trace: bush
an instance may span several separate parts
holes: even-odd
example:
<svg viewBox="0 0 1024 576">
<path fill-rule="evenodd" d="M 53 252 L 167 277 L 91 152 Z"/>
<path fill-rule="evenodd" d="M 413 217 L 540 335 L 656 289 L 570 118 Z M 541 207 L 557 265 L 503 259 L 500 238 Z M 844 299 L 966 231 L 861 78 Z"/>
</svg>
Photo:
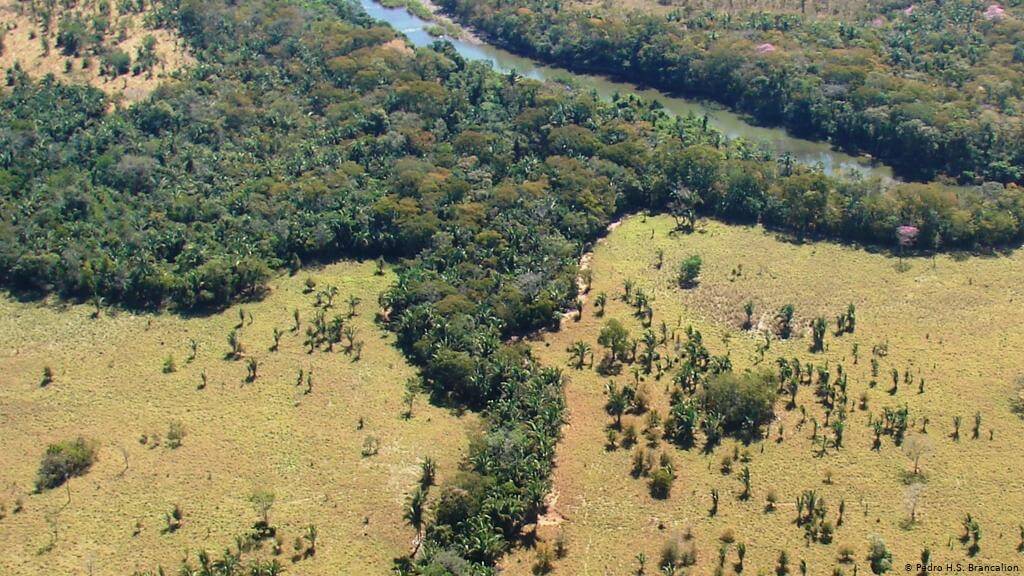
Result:
<svg viewBox="0 0 1024 576">
<path fill-rule="evenodd" d="M 59 487 L 72 477 L 80 476 L 86 473 L 95 461 L 97 450 L 95 443 L 80 437 L 74 440 L 67 440 L 54 444 L 49 445 L 41 461 L 36 482 L 36 491 Z"/>
<path fill-rule="evenodd" d="M 670 495 L 671 490 L 674 479 L 673 473 L 668 468 L 660 468 L 652 473 L 649 485 L 651 496 L 657 499 L 667 499 Z"/>
<path fill-rule="evenodd" d="M 735 432 L 748 427 L 759 427 L 772 419 L 777 392 L 772 378 L 768 373 L 748 372 L 740 374 L 732 372 L 725 372 L 710 378 L 705 387 L 703 398 L 706 411 L 716 413 L 721 416 L 723 427 L 726 432 Z"/>
<path fill-rule="evenodd" d="M 176 449 L 180 447 L 186 434 L 183 424 L 179 421 L 175 420 L 170 422 L 168 432 L 166 436 L 167 442 L 167 446 L 172 449 Z"/>
<path fill-rule="evenodd" d="M 110 76 L 120 76 L 126 74 L 130 71 L 131 59 L 127 53 L 119 49 L 115 49 L 102 56 L 101 60 L 101 66 L 104 73 Z"/>
<path fill-rule="evenodd" d="M 699 255 L 692 255 L 682 261 L 680 265 L 678 280 L 680 287 L 687 288 L 696 285 L 701 270 L 702 260 Z"/>
<path fill-rule="evenodd" d="M 871 569 L 874 574 L 882 574 L 888 572 L 892 567 L 892 554 L 887 548 L 885 542 L 881 537 L 875 535 L 870 538 L 868 557 L 870 563 Z"/>
</svg>

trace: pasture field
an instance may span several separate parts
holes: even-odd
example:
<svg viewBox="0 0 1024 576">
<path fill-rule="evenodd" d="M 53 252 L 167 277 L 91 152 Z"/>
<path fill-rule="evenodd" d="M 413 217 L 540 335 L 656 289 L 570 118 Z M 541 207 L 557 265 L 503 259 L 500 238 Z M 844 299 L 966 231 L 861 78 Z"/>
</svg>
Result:
<svg viewBox="0 0 1024 576">
<path fill-rule="evenodd" d="M 149 29 L 145 23 L 145 11 L 120 13 L 119 3 L 105 0 L 87 0 L 69 5 L 55 3 L 48 7 L 45 3 L 23 0 L 0 0 L 0 69 L 5 71 L 17 63 L 32 79 L 52 74 L 58 79 L 70 83 L 89 84 L 112 96 L 123 97 L 127 103 L 139 102 L 175 71 L 191 64 L 193 60 L 176 32 L 163 29 Z M 148 70 L 117 75 L 103 74 L 103 53 L 119 50 L 127 54 L 133 63 L 137 62 L 140 49 L 149 35 L 153 38 L 154 66 Z M 64 18 L 78 18 L 83 24 L 81 28 L 82 46 L 75 55 L 66 53 L 58 40 Z"/>
<path fill-rule="evenodd" d="M 263 301 L 239 305 L 210 316 L 183 317 L 172 313 L 144 314 L 104 310 L 93 320 L 93 306 L 0 300 L 0 333 L 5 334 L 0 363 L 0 499 L 5 513 L 0 522 L 0 573 L 7 575 L 68 574 L 124 575 L 161 566 L 175 574 L 180 560 L 206 548 L 216 557 L 260 517 L 248 499 L 255 491 L 270 490 L 277 496 L 269 517 L 285 540 L 280 560 L 289 574 L 385 574 L 394 558 L 410 552 L 414 533 L 402 520 L 404 500 L 420 478 L 420 462 L 428 455 L 437 462 L 439 483 L 451 475 L 464 455 L 475 416 L 458 416 L 430 405 L 422 393 L 415 397 L 411 418 L 403 418 L 405 384 L 415 373 L 393 345 L 393 337 L 374 323 L 378 294 L 394 281 L 391 271 L 377 276 L 374 263 L 342 262 L 275 280 Z M 318 291 L 334 285 L 338 290 L 333 311 L 347 316 L 349 294 L 361 298 L 351 322 L 364 345 L 358 362 L 340 346 L 307 354 L 302 340 L 313 313 L 314 294 L 306 293 L 305 280 L 312 277 Z M 59 488 L 33 494 L 36 469 L 48 444 L 80 435 L 98 442 L 100 455 L 90 471 Z M 312 523 L 319 533 L 316 556 L 292 563 L 292 542 Z M 240 360 L 225 360 L 228 333 L 239 323 L 239 309 L 245 310 L 245 325 L 237 331 L 245 352 Z M 164 534 L 165 516 L 177 504 L 184 513 L 181 529 Z M 186 431 L 179 448 L 169 448 L 167 434 L 174 420 Z M 300 369 L 313 375 L 312 393 L 295 384 Z M 380 451 L 374 456 L 362 456 L 367 437 L 377 439 Z M 249 357 L 258 360 L 256 381 L 245 383 Z M 278 352 L 269 351 L 275 326 L 283 330 Z M 45 366 L 52 367 L 53 383 L 39 386 Z M 300 310 L 301 330 L 291 332 L 294 309 Z M 166 358 L 174 359 L 175 371 L 164 373 Z M 197 343 L 195 360 L 189 361 L 192 339 Z M 258 553 L 272 558 L 269 542 Z M 207 387 L 198 389 L 205 371 Z"/>
<path fill-rule="evenodd" d="M 780 550 L 788 551 L 790 573 L 798 575 L 801 558 L 811 574 L 870 573 L 867 558 L 869 537 L 879 535 L 892 553 L 894 572 L 904 573 L 904 563 L 917 562 L 924 547 L 930 548 L 933 562 L 975 562 L 1024 564 L 1020 530 L 1024 500 L 1020 474 L 1024 442 L 1024 421 L 1011 411 L 1024 367 L 1023 254 L 905 259 L 827 242 L 795 244 L 763 230 L 702 221 L 691 234 L 675 233 L 671 217 L 630 217 L 598 244 L 592 258 L 593 283 L 580 321 L 565 320 L 562 331 L 542 336 L 534 348 L 546 364 L 566 367 L 569 417 L 558 451 L 552 509 L 539 528 L 540 538 L 551 542 L 562 532 L 568 543 L 568 556 L 556 562 L 556 573 L 580 575 L 625 574 L 637 569 L 639 552 L 646 556 L 646 574 L 656 574 L 660 550 L 670 538 L 697 549 L 697 574 L 714 573 L 724 533 L 736 541 L 727 546 L 724 573 L 733 572 L 738 543 L 746 544 L 745 574 L 774 573 Z M 824 413 L 810 386 L 800 386 L 796 408 L 786 409 L 786 395 L 781 393 L 767 437 L 746 446 L 728 437 L 708 455 L 701 441 L 687 451 L 662 441 L 658 447 L 674 460 L 677 477 L 667 500 L 651 497 L 647 479 L 630 476 L 632 450 L 606 447 L 606 428 L 615 420 L 605 412 L 606 382 L 631 383 L 635 378 L 627 364 L 619 376 L 603 377 L 590 367 L 569 368 L 567 348 L 577 340 L 589 343 L 600 360 L 599 331 L 609 318 L 618 318 L 638 337 L 642 329 L 631 308 L 620 299 L 627 278 L 652 297 L 654 331 L 663 321 L 678 334 L 693 325 L 713 354 L 729 352 L 736 371 L 754 366 L 761 337 L 757 333 L 785 303 L 794 304 L 798 327 L 819 315 L 829 319 L 825 353 L 809 353 L 809 333 L 771 342 L 762 364 L 774 370 L 777 356 L 830 364 L 833 374 L 840 363 L 848 373 L 850 405 L 843 446 L 819 455 L 819 443 L 812 442 L 812 418 L 823 421 Z M 885 434 L 876 452 L 868 418 L 905 404 L 909 409 L 911 434 L 928 446 L 920 461 L 924 482 L 913 488 L 911 459 Z M 836 523 L 840 501 L 845 501 L 844 519 L 830 544 L 808 542 L 795 522 L 797 496 L 811 489 L 827 501 L 827 518 Z M 672 376 L 669 370 L 662 378 L 640 375 L 654 409 L 666 416 Z M 694 253 L 704 260 L 697 287 L 681 289 L 676 282 L 680 261 Z M 961 538 L 966 514 L 975 517 L 983 533 L 978 553 L 971 559 Z M 854 302 L 857 320 L 855 333 L 834 336 L 832 319 Z M 536 552 L 521 549 L 505 561 L 510 574 L 528 574 Z M 872 347 L 886 344 L 889 354 L 879 357 L 878 386 L 870 388 Z M 741 500 L 740 469 L 749 465 L 753 496 Z M 755 330 L 743 330 L 743 304 L 753 301 Z M 609 297 L 605 317 L 597 317 L 593 301 L 602 291 Z M 721 471 L 721 459 L 737 450 L 741 456 L 728 474 Z M 623 422 L 642 430 L 646 416 L 625 415 Z M 710 517 L 712 488 L 721 493 L 718 514 Z M 963 417 L 959 442 L 951 438 L 954 416 Z M 768 491 L 778 494 L 776 511 L 765 511 Z M 842 546 L 852 548 L 852 561 L 837 561 Z M 973 440 L 974 414 L 981 414 L 980 437 Z M 900 374 L 900 386 L 893 392 L 890 373 L 894 367 Z M 664 250 L 664 266 L 656 269 L 657 250 Z M 911 505 L 916 501 L 916 523 L 909 522 Z M 861 393 L 867 394 L 867 409 L 860 408 Z M 803 422 L 799 406 L 806 408 L 808 421 Z M 908 369 L 913 383 L 902 382 Z M 927 434 L 919 433 L 927 417 Z"/>
</svg>

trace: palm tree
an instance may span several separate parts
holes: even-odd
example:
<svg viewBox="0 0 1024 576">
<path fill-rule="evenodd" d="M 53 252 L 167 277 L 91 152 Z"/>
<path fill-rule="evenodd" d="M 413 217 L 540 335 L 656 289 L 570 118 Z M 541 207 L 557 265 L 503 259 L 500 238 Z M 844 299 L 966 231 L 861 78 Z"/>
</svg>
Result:
<svg viewBox="0 0 1024 576">
<path fill-rule="evenodd" d="M 608 399 L 605 406 L 607 412 L 616 418 L 615 428 L 621 429 L 621 419 L 628 406 L 628 402 L 625 393 L 617 388 L 614 383 L 610 383 L 608 390 Z"/>
<path fill-rule="evenodd" d="M 318 532 L 316 526 L 311 524 L 307 528 L 304 537 L 308 542 L 309 546 L 304 554 L 308 557 L 314 556 L 316 553 L 316 543 L 318 536 Z"/>
<path fill-rule="evenodd" d="M 416 530 L 416 536 L 414 542 L 414 548 L 411 554 L 414 557 L 418 551 L 422 540 L 421 535 L 425 517 L 425 508 L 427 492 L 422 486 L 418 486 L 409 496 L 405 511 L 403 515 L 403 519 Z"/>
<path fill-rule="evenodd" d="M 354 295 L 350 295 L 347 300 L 348 308 L 348 315 L 350 318 L 356 316 L 356 308 L 361 301 L 361 299 Z"/>
<path fill-rule="evenodd" d="M 587 355 L 592 355 L 592 347 L 587 343 L 583 341 L 576 341 L 566 350 L 570 353 L 572 366 L 579 370 L 585 365 Z"/>
<path fill-rule="evenodd" d="M 600 292 L 595 298 L 594 302 L 597 309 L 596 315 L 599 317 L 603 316 L 605 312 L 605 308 L 607 301 L 607 294 L 604 292 Z"/>
</svg>

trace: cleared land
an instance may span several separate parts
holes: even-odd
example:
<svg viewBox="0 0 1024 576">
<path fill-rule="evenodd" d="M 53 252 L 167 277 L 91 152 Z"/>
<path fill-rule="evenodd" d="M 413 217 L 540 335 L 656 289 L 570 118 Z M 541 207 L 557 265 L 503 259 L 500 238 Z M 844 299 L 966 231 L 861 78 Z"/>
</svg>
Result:
<svg viewBox="0 0 1024 576">
<path fill-rule="evenodd" d="M 722 533 L 728 529 L 747 546 L 746 573 L 773 572 L 780 549 L 789 551 L 791 573 L 799 573 L 800 558 L 807 561 L 809 574 L 831 574 L 834 567 L 869 575 L 866 558 L 869 536 L 879 534 L 892 550 L 894 571 L 900 572 L 928 546 L 934 562 L 968 562 L 962 522 L 968 512 L 979 522 L 983 535 L 976 562 L 1024 563 L 1019 547 L 1024 493 L 1020 489 L 1020 456 L 1024 451 L 1024 422 L 1010 411 L 1024 357 L 1023 254 L 959 259 L 950 256 L 905 259 L 910 268 L 900 273 L 897 258 L 832 243 L 794 245 L 758 228 L 735 227 L 704 221 L 692 235 L 672 233 L 674 222 L 668 217 L 630 217 L 597 246 L 593 259 L 593 287 L 580 322 L 567 321 L 560 333 L 547 335 L 534 347 L 546 363 L 567 366 L 567 346 L 580 339 L 590 343 L 599 359 L 598 331 L 608 318 L 620 318 L 638 338 L 641 326 L 621 299 L 624 279 L 632 279 L 653 298 L 655 331 L 662 320 L 681 334 L 688 324 L 701 331 L 712 354 L 730 352 L 737 371 L 753 365 L 759 336 L 741 329 L 744 302 L 755 302 L 754 322 L 792 302 L 801 327 L 818 314 L 830 319 L 856 303 L 856 333 L 833 337 L 831 319 L 825 354 L 809 354 L 809 336 L 772 342 L 764 363 L 772 367 L 777 356 L 844 366 L 848 372 L 851 404 L 843 448 L 818 457 L 810 420 L 800 427 L 800 409 L 786 410 L 785 396 L 779 399 L 768 439 L 749 445 L 753 496 L 741 501 L 740 461 L 728 475 L 720 471 L 721 458 L 743 444 L 727 439 L 711 454 L 703 454 L 701 441 L 690 451 L 660 444 L 675 460 L 678 477 L 667 500 L 652 499 L 647 480 L 630 476 L 632 450 L 606 450 L 606 426 L 614 420 L 604 411 L 606 378 L 589 367 L 577 371 L 567 367 L 569 418 L 558 452 L 553 511 L 539 533 L 548 540 L 564 529 L 570 553 L 556 565 L 561 574 L 623 574 L 636 567 L 637 553 L 647 554 L 647 574 L 655 573 L 662 543 L 691 529 L 698 554 L 697 573 L 711 574 L 717 565 Z M 873 435 L 867 417 L 906 404 L 915 434 L 927 416 L 929 451 L 920 459 L 925 481 L 917 502 L 917 523 L 909 527 L 908 456 L 885 435 L 879 452 L 872 450 Z M 828 519 L 835 522 L 840 501 L 845 499 L 846 513 L 832 544 L 805 543 L 803 530 L 794 523 L 796 497 L 809 488 L 828 501 Z M 695 253 L 705 261 L 698 286 L 684 291 L 675 282 L 680 260 Z M 645 378 L 655 408 L 665 417 L 670 373 L 660 380 Z M 881 359 L 877 388 L 869 388 L 872 346 L 887 342 L 889 354 Z M 528 573 L 535 553 L 521 550 L 506 560 L 511 574 Z M 824 419 L 811 387 L 801 387 L 797 399 L 811 418 Z M 596 318 L 593 300 L 604 291 L 609 301 L 605 318 Z M 718 488 L 722 499 L 717 516 L 709 517 L 711 488 Z M 837 563 L 839 548 L 846 543 L 854 549 L 853 563 Z M 777 511 L 765 512 L 767 491 L 778 493 Z M 959 442 L 949 437 L 957 415 L 964 417 Z M 975 412 L 982 415 L 980 439 L 971 439 Z M 892 367 L 900 370 L 901 386 L 890 395 Z M 645 416 L 626 416 L 623 421 L 642 430 Z M 621 384 L 634 380 L 628 366 L 614 380 Z M 736 543 L 728 549 L 726 573 L 736 561 Z M 657 249 L 664 249 L 664 267 L 654 268 Z M 859 409 L 861 392 L 868 393 L 867 410 Z M 914 384 L 903 384 L 902 376 L 909 367 Z M 859 344 L 859 362 L 853 363 L 852 346 Z M 917 393 L 921 376 L 926 382 L 924 394 Z"/>
<path fill-rule="evenodd" d="M 67 8 L 55 3 L 47 17 L 45 4 L 23 0 L 0 0 L 0 69 L 5 71 L 17 63 L 32 78 L 41 78 L 49 73 L 66 82 L 90 84 L 110 95 L 123 97 L 129 104 L 143 99 L 176 70 L 191 64 L 192 60 L 177 34 L 168 30 L 147 28 L 144 21 L 146 12 L 119 13 L 119 4 L 102 0 L 87 0 Z M 130 72 L 114 77 L 102 73 L 102 52 L 121 50 L 135 62 L 147 36 L 154 39 L 153 50 L 156 61 L 152 69 L 138 73 Z M 88 35 L 96 41 L 82 47 L 77 56 L 64 54 L 58 44 L 61 20 L 66 17 L 77 17 L 85 24 Z"/>
<path fill-rule="evenodd" d="M 393 274 L 374 275 L 374 263 L 341 263 L 276 280 L 264 301 L 243 305 L 247 324 L 238 331 L 246 356 L 240 360 L 225 360 L 228 333 L 239 323 L 238 306 L 212 316 L 185 318 L 172 314 L 145 315 L 106 311 L 93 320 L 91 305 L 47 305 L 0 300 L 0 331 L 5 337 L 0 363 L 0 496 L 7 517 L 0 519 L 0 573 L 12 575 L 59 574 L 128 574 L 162 565 L 174 574 L 179 560 L 204 548 L 218 555 L 259 518 L 248 498 L 255 490 L 272 490 L 277 496 L 269 518 L 284 535 L 285 549 L 280 559 L 290 574 L 386 574 L 393 558 L 409 553 L 414 531 L 401 520 L 406 495 L 419 479 L 421 459 L 429 455 L 438 462 L 439 483 L 454 472 L 467 447 L 466 427 L 475 427 L 475 416 L 458 417 L 428 404 L 421 394 L 415 400 L 412 419 L 403 419 L 405 383 L 415 373 L 374 320 L 378 294 L 393 282 Z M 362 298 L 352 322 L 365 345 L 359 362 L 343 351 L 306 353 L 303 343 L 315 296 L 303 292 L 306 277 L 316 278 L 317 290 L 336 285 L 335 312 L 346 316 L 349 294 Z M 36 468 L 47 444 L 80 435 L 100 442 L 99 460 L 85 476 L 70 480 L 70 500 L 64 487 L 33 495 Z M 314 523 L 320 533 L 316 557 L 291 564 L 292 540 Z M 177 503 L 184 512 L 183 527 L 173 534 L 161 534 L 165 516 Z M 180 448 L 168 448 L 166 438 L 171 421 L 180 421 L 186 433 Z M 313 371 L 313 390 L 307 396 L 295 383 L 298 370 Z M 367 458 L 361 455 L 367 437 L 379 439 L 379 454 Z M 248 356 L 259 362 L 256 382 L 245 383 Z M 279 352 L 268 352 L 275 326 L 283 330 Z M 53 369 L 54 383 L 39 387 L 45 365 Z M 293 309 L 300 309 L 302 329 L 291 333 Z M 166 357 L 173 356 L 177 371 L 162 373 Z M 191 338 L 197 342 L 197 357 L 189 363 Z M 52 551 L 42 552 L 57 531 Z M 208 385 L 197 390 L 205 370 Z M 12 512 L 19 498 L 24 510 Z M 164 440 L 153 448 L 153 435 Z"/>
</svg>

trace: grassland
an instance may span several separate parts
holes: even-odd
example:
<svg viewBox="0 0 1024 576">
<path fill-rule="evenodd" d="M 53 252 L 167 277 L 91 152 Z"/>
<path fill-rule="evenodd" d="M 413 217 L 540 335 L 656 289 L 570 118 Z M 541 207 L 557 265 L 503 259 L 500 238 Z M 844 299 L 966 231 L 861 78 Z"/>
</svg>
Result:
<svg viewBox="0 0 1024 576">
<path fill-rule="evenodd" d="M 259 518 L 247 499 L 257 489 L 273 490 L 277 498 L 269 518 L 285 535 L 284 563 L 289 574 L 386 574 L 393 558 L 409 552 L 414 533 L 401 520 L 405 496 L 418 481 L 420 460 L 427 455 L 437 460 L 440 482 L 454 472 L 467 447 L 465 428 L 474 426 L 474 416 L 457 416 L 428 404 L 421 394 L 415 401 L 411 420 L 402 418 L 405 383 L 415 373 L 374 321 L 378 294 L 393 281 L 393 274 L 375 275 L 373 263 L 341 263 L 273 281 L 271 293 L 261 302 L 242 305 L 247 324 L 238 331 L 247 356 L 260 362 L 256 382 L 245 383 L 246 359 L 226 361 L 227 335 L 239 321 L 239 307 L 202 317 L 105 311 L 93 320 L 91 306 L 0 301 L 0 330 L 5 336 L 0 362 L 0 498 L 7 515 L 0 522 L 0 573 L 7 575 L 68 574 L 124 574 L 163 566 L 175 574 L 178 560 L 203 548 L 219 554 Z M 304 328 L 312 315 L 313 295 L 304 293 L 306 276 L 316 279 L 318 290 L 332 284 L 338 288 L 336 311 L 345 314 L 349 294 L 362 298 L 353 322 L 364 345 L 360 361 L 341 351 L 305 353 Z M 100 443 L 99 460 L 85 476 L 70 480 L 69 487 L 32 494 L 36 467 L 47 444 L 81 434 Z M 290 564 L 291 542 L 308 524 L 316 524 L 320 536 L 316 557 Z M 166 437 L 171 421 L 180 421 L 187 433 L 178 449 L 154 445 L 152 437 Z M 177 503 L 185 511 L 182 529 L 163 535 L 164 516 Z M 313 372 L 313 389 L 307 396 L 295 382 L 299 369 Z M 366 437 L 379 439 L 379 454 L 367 458 L 361 454 Z M 284 329 L 279 352 L 269 352 L 274 327 Z M 45 365 L 53 368 L 54 383 L 39 387 Z M 290 332 L 294 309 L 301 311 L 302 330 Z M 163 373 L 166 357 L 174 357 L 176 371 Z M 192 339 L 197 342 L 196 359 L 188 362 Z M 198 390 L 204 371 L 209 383 Z M 20 499 L 24 510 L 12 512 Z"/>
<path fill-rule="evenodd" d="M 190 64 L 192 60 L 182 41 L 173 31 L 147 28 L 144 22 L 145 13 L 119 13 L 118 4 L 101 0 L 87 0 L 68 7 L 56 2 L 52 7 L 52 12 L 47 15 L 42 4 L 24 0 L 0 0 L 0 70 L 6 70 L 18 63 L 29 76 L 37 78 L 50 74 L 66 82 L 90 84 L 112 96 L 123 97 L 127 103 L 140 101 L 175 71 Z M 136 74 L 131 72 L 115 77 L 101 74 L 100 58 L 97 52 L 103 50 L 122 50 L 134 60 L 147 35 L 153 37 L 156 64 L 152 70 Z M 76 56 L 64 55 L 58 45 L 59 22 L 66 16 L 75 16 L 90 24 L 98 42 Z M 95 28 L 98 21 L 105 22 L 106 28 Z"/>
<path fill-rule="evenodd" d="M 653 574 L 663 542 L 691 531 L 699 555 L 696 573 L 711 574 L 718 564 L 719 538 L 728 528 L 748 547 L 745 573 L 773 572 L 780 549 L 789 551 L 792 574 L 804 558 L 810 574 L 830 574 L 837 565 L 852 574 L 854 564 L 837 564 L 839 545 L 852 545 L 858 574 L 870 574 L 866 559 L 868 536 L 879 534 L 891 549 L 896 573 L 929 546 L 934 562 L 967 562 L 961 521 L 968 512 L 978 519 L 984 535 L 975 561 L 1024 564 L 1018 545 L 1024 494 L 1020 489 L 1020 458 L 1024 451 L 1024 422 L 1010 412 L 1024 352 L 1023 253 L 962 259 L 951 256 L 905 259 L 903 272 L 896 257 L 829 243 L 794 245 L 762 230 L 702 221 L 693 235 L 674 234 L 671 218 L 630 217 L 596 247 L 592 262 L 593 286 L 589 298 L 606 291 L 609 302 L 604 319 L 588 304 L 579 322 L 567 321 L 562 332 L 545 335 L 534 348 L 549 365 L 567 366 L 567 346 L 580 339 L 590 343 L 600 358 L 597 334 L 606 318 L 620 318 L 639 336 L 640 326 L 620 297 L 624 280 L 632 279 L 653 298 L 655 329 L 663 321 L 680 333 L 688 324 L 700 330 L 713 354 L 730 351 L 736 370 L 753 366 L 760 337 L 741 328 L 744 302 L 755 302 L 755 322 L 792 302 L 801 326 L 819 314 L 831 319 L 851 302 L 857 304 L 857 331 L 837 338 L 829 331 L 825 354 L 809 354 L 809 337 L 773 341 L 765 356 L 769 365 L 778 355 L 844 365 L 850 377 L 850 400 L 856 406 L 862 392 L 868 395 L 867 410 L 855 407 L 849 418 L 843 448 L 818 458 L 808 422 L 799 427 L 800 412 L 779 401 L 768 439 L 749 446 L 754 496 L 740 501 L 739 462 L 728 475 L 719 471 L 721 458 L 740 444 L 728 439 L 711 454 L 661 445 L 675 460 L 678 478 L 667 501 L 651 498 L 646 480 L 631 477 L 631 450 L 606 450 L 605 378 L 591 369 L 567 370 L 569 419 L 558 451 L 553 510 L 539 535 L 550 540 L 561 530 L 569 541 L 569 555 L 557 564 L 556 573 L 586 575 L 630 573 L 638 553 L 647 555 L 647 574 Z M 926 480 L 917 505 L 918 523 L 909 526 L 907 474 L 911 460 L 886 436 L 876 453 L 868 415 L 906 404 L 916 432 L 926 416 L 931 450 L 921 461 Z M 811 488 L 828 501 L 829 519 L 835 521 L 840 500 L 846 500 L 846 514 L 832 544 L 805 543 L 802 529 L 794 524 L 796 497 Z M 698 286 L 684 291 L 674 281 L 680 260 L 695 253 L 705 261 Z M 655 408 L 666 415 L 669 377 L 645 379 Z M 880 360 L 879 386 L 869 389 L 871 348 L 887 341 L 889 354 Z M 534 552 L 523 549 L 506 560 L 510 575 L 528 573 Z M 824 418 L 810 388 L 801 387 L 797 402 L 820 421 Z M 915 381 L 890 394 L 889 369 L 910 370 Z M 765 513 L 765 496 L 770 489 L 778 492 L 778 510 Z M 709 517 L 711 488 L 721 491 L 718 516 Z M 964 417 L 960 441 L 950 438 L 953 416 Z M 970 439 L 974 413 L 982 414 L 981 438 Z M 735 544 L 729 548 L 726 573 L 736 559 Z M 664 250 L 664 267 L 654 267 L 657 249 Z M 628 369 L 614 379 L 620 383 L 634 380 Z M 642 417 L 628 416 L 624 420 L 642 428 Z M 916 388 L 920 376 L 927 380 L 923 395 Z M 859 344 L 859 362 L 853 364 L 852 347 Z"/>
</svg>

